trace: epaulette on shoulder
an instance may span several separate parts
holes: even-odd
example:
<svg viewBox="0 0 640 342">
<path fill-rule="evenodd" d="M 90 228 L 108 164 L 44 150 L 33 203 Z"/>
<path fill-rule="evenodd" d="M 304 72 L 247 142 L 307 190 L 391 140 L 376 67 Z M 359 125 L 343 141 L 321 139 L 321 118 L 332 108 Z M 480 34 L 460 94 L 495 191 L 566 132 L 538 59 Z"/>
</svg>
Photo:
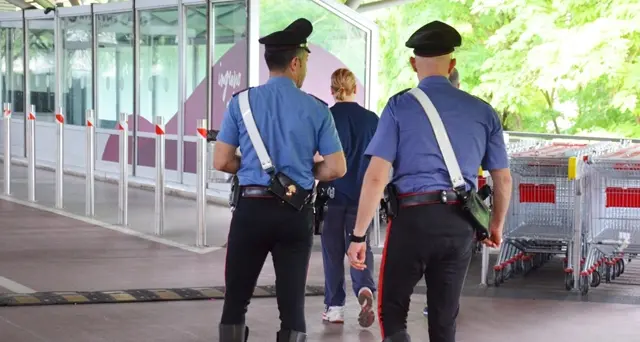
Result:
<svg viewBox="0 0 640 342">
<path fill-rule="evenodd" d="M 309 93 L 306 93 L 309 95 L 314 98 L 322 104 L 328 107 L 328 104 L 326 102 L 314 95 Z"/>
<path fill-rule="evenodd" d="M 406 88 L 408 89 L 405 89 L 397 93 L 390 97 L 393 98 L 400 96 L 404 94 L 410 90 L 412 89 L 410 88 Z"/>
<path fill-rule="evenodd" d="M 249 88 L 245 88 L 239 91 L 235 92 L 232 96 L 233 97 L 237 96 L 238 94 L 244 92 L 242 91 L 248 90 L 254 87 L 247 87 Z"/>
</svg>

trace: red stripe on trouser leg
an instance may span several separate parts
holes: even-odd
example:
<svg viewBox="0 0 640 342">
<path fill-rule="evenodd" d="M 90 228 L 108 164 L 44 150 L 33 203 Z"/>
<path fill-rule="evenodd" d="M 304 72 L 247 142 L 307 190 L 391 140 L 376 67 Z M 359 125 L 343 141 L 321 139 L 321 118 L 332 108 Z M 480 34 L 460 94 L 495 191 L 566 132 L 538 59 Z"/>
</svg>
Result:
<svg viewBox="0 0 640 342">
<path fill-rule="evenodd" d="M 392 220 L 388 217 L 388 224 L 386 234 L 380 266 L 379 278 L 378 289 L 378 316 L 381 332 L 382 337 L 384 340 L 385 335 L 383 323 L 382 312 L 384 284 L 384 274 L 387 255 L 387 249 L 391 228 L 392 224 Z"/>
</svg>

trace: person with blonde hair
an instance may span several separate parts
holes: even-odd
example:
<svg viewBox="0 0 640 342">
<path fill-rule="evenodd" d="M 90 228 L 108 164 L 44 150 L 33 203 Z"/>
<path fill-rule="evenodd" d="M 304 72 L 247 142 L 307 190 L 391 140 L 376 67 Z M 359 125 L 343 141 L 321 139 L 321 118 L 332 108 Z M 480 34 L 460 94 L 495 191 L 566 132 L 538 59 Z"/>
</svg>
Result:
<svg viewBox="0 0 640 342">
<path fill-rule="evenodd" d="M 331 92 L 336 102 L 331 110 L 347 162 L 347 172 L 344 177 L 334 180 L 327 185 L 334 187 L 334 197 L 328 201 L 326 214 L 321 238 L 324 270 L 325 274 L 325 310 L 323 314 L 323 321 L 334 323 L 344 323 L 344 307 L 346 298 L 344 260 L 345 256 L 355 224 L 358 201 L 364 175 L 370 159 L 364 156 L 364 152 L 375 133 L 379 116 L 356 103 L 357 83 L 355 75 L 348 69 L 342 68 L 335 71 L 331 77 Z M 373 277 L 373 254 L 367 240 L 366 264 L 367 268 L 362 270 L 350 269 L 353 290 L 361 306 L 358 323 L 365 328 L 371 326 L 376 319 L 373 305 L 376 286 Z"/>
</svg>

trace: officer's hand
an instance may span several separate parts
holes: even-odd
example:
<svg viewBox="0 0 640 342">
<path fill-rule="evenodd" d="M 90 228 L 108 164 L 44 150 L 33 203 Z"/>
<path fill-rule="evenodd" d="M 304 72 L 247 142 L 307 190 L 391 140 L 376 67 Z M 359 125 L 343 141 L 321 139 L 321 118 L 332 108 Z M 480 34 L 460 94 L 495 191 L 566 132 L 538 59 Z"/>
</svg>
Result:
<svg viewBox="0 0 640 342">
<path fill-rule="evenodd" d="M 503 228 L 501 226 L 497 226 L 491 225 L 490 228 L 490 237 L 482 241 L 486 246 L 493 248 L 499 248 L 502 242 L 502 232 Z"/>
<path fill-rule="evenodd" d="M 351 242 L 349 247 L 347 253 L 350 263 L 352 267 L 358 270 L 364 270 L 366 267 L 365 261 L 366 259 L 366 243 L 364 242 L 361 243 Z"/>
</svg>

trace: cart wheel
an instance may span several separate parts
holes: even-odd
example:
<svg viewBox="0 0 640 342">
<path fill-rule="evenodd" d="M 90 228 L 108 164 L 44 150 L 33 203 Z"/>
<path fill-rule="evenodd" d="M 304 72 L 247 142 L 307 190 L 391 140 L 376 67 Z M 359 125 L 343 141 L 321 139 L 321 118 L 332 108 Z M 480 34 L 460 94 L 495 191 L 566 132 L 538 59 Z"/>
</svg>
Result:
<svg viewBox="0 0 640 342">
<path fill-rule="evenodd" d="M 611 269 L 611 279 L 612 281 L 616 279 L 618 272 L 618 263 L 616 262 L 614 262 Z"/>
<path fill-rule="evenodd" d="M 502 277 L 502 271 L 494 271 L 494 285 L 495 287 L 499 287 L 501 284 L 503 280 Z"/>
<path fill-rule="evenodd" d="M 623 274 L 624 274 L 625 268 L 625 263 L 624 259 L 620 259 L 619 261 L 620 265 L 620 275 Z"/>
<path fill-rule="evenodd" d="M 612 279 L 611 277 L 612 271 L 612 266 L 610 265 L 606 265 L 605 268 L 605 281 L 606 283 L 610 283 Z"/>
<path fill-rule="evenodd" d="M 601 276 L 600 272 L 596 270 L 592 273 L 591 286 L 591 287 L 595 288 L 599 286 L 601 283 Z"/>
<path fill-rule="evenodd" d="M 565 287 L 567 291 L 571 291 L 573 289 L 574 285 L 573 273 L 565 273 Z"/>
<path fill-rule="evenodd" d="M 584 295 L 588 294 L 589 290 L 589 276 L 583 276 L 581 277 L 580 286 L 581 294 Z"/>
<path fill-rule="evenodd" d="M 526 261 L 522 262 L 523 269 L 522 270 L 523 276 L 525 276 L 526 277 L 533 268 L 533 266 L 530 261 Z"/>
</svg>

